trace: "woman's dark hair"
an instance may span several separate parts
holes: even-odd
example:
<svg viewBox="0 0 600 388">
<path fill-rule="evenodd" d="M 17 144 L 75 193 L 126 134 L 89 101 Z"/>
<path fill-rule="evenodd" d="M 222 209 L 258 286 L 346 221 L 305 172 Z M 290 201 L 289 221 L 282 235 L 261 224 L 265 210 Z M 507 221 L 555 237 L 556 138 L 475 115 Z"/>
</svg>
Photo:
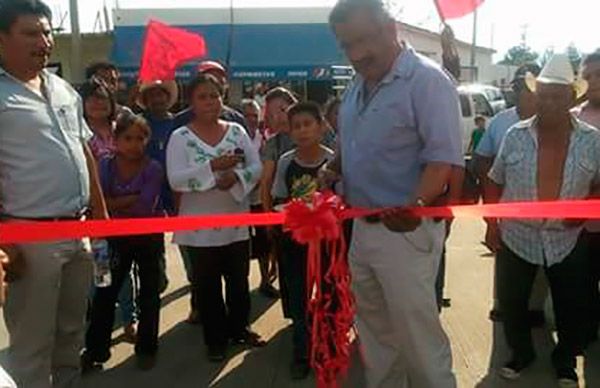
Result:
<svg viewBox="0 0 600 388">
<path fill-rule="evenodd" d="M 188 83 L 186 90 L 186 94 L 188 101 L 191 101 L 193 94 L 199 86 L 206 84 L 210 84 L 214 86 L 217 90 L 220 96 L 223 97 L 224 95 L 224 90 L 222 86 L 214 76 L 210 74 L 204 73 L 200 73 L 193 79 Z"/>
<path fill-rule="evenodd" d="M 110 107 L 110 111 L 108 119 L 111 122 L 116 119 L 117 112 L 117 108 L 116 99 L 114 95 L 110 90 L 104 83 L 96 79 L 92 79 L 87 81 L 81 86 L 80 91 L 84 107 L 84 116 L 87 121 L 87 114 L 85 110 L 85 103 L 87 99 L 93 96 L 102 98 L 106 98 L 109 102 Z"/>
<path fill-rule="evenodd" d="M 42 16 L 47 18 L 50 23 L 52 22 L 52 13 L 50 8 L 41 0 L 0 0 L 0 31 L 8 33 L 15 22 L 20 16 L 27 15 Z"/>
<path fill-rule="evenodd" d="M 90 79 L 95 76 L 98 72 L 103 71 L 115 71 L 118 75 L 119 71 L 115 64 L 106 61 L 102 61 L 100 62 L 96 62 L 92 64 L 86 68 L 85 73 L 86 79 Z"/>
<path fill-rule="evenodd" d="M 265 96 L 265 102 L 268 103 L 276 99 L 282 99 L 289 104 L 294 104 L 298 102 L 298 100 L 291 91 L 283 87 L 275 87 L 267 92 Z"/>
<path fill-rule="evenodd" d="M 150 138 L 152 132 L 150 127 L 147 121 L 141 116 L 128 112 L 124 112 L 117 117 L 116 125 L 114 131 L 114 137 L 117 138 L 128 130 L 132 126 L 137 126 L 144 130 L 147 138 Z"/>
<path fill-rule="evenodd" d="M 305 102 L 300 102 L 293 105 L 287 110 L 288 119 L 290 123 L 294 116 L 299 114 L 304 113 L 308 114 L 312 116 L 320 123 L 324 121 L 324 116 L 323 118 L 322 112 L 319 105 L 314 102 L 309 101 Z"/>
</svg>

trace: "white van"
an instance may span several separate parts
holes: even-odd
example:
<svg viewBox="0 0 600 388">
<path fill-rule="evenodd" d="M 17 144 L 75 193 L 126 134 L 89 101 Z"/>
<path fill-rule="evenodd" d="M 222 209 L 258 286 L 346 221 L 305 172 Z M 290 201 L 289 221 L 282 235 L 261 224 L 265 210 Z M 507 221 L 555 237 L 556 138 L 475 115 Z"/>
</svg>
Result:
<svg viewBox="0 0 600 388">
<path fill-rule="evenodd" d="M 480 90 L 475 89 L 469 86 L 459 86 L 458 88 L 462 118 L 463 149 L 463 153 L 467 155 L 472 133 L 475 127 L 474 118 L 477 116 L 484 116 L 487 120 L 487 124 L 489 124 L 489 120 L 497 113 L 488 99 L 487 94 Z"/>
<path fill-rule="evenodd" d="M 492 108 L 495 114 L 505 109 L 506 109 L 507 105 L 504 94 L 503 94 L 501 89 L 490 85 L 476 84 L 467 84 L 460 87 L 463 90 L 467 92 L 483 94 Z"/>
</svg>

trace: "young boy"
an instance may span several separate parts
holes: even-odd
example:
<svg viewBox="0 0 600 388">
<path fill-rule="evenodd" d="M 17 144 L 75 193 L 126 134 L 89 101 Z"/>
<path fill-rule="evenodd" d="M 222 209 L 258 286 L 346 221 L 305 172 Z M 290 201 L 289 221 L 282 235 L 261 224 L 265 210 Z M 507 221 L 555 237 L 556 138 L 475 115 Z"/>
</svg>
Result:
<svg viewBox="0 0 600 388">
<path fill-rule="evenodd" d="M 485 117 L 481 116 L 475 116 L 474 121 L 476 127 L 472 133 L 471 138 L 470 144 L 468 149 L 468 153 L 471 154 L 477 149 L 478 145 L 484 134 L 486 125 L 486 121 Z"/>
<path fill-rule="evenodd" d="M 282 203 L 292 199 L 301 199 L 309 201 L 313 193 L 318 190 L 317 173 L 324 164 L 333 159 L 333 151 L 320 144 L 327 127 L 319 106 L 311 102 L 303 102 L 291 106 L 287 112 L 290 123 L 290 136 L 296 148 L 282 155 L 278 162 L 276 175 L 272 191 L 272 195 L 276 203 Z M 306 378 L 310 371 L 308 358 L 309 352 L 309 338 L 306 317 L 306 301 L 307 297 L 306 282 L 306 248 L 294 242 L 290 235 L 286 234 L 282 240 L 282 256 L 279 268 L 282 298 L 284 309 L 293 320 L 293 359 L 290 370 L 292 379 L 298 380 Z"/>
</svg>

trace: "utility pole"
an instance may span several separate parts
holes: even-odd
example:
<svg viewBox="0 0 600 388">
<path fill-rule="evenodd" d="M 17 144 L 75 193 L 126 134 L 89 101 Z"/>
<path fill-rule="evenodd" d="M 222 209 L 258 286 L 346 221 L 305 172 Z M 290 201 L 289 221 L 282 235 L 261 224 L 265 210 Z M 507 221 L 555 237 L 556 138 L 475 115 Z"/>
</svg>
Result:
<svg viewBox="0 0 600 388">
<path fill-rule="evenodd" d="M 71 74 L 71 81 L 76 84 L 82 81 L 82 49 L 81 51 L 82 42 L 79 21 L 78 5 L 77 0 L 69 0 L 71 28 L 71 56 L 70 60 Z"/>
<path fill-rule="evenodd" d="M 470 65 L 472 72 L 473 77 L 473 81 L 477 81 L 478 77 L 478 70 L 476 67 L 476 55 L 477 33 L 477 17 L 478 11 L 476 7 L 473 13 L 473 17 L 472 41 L 471 52 Z"/>
</svg>

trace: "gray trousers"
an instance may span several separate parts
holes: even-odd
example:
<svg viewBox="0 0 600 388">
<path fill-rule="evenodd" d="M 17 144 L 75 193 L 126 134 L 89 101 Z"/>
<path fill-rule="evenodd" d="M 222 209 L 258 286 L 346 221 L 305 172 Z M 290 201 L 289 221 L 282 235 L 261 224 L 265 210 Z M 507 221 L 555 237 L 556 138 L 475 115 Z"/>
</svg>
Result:
<svg viewBox="0 0 600 388">
<path fill-rule="evenodd" d="M 79 376 L 79 353 L 82 347 L 88 294 L 92 277 L 92 259 L 81 240 L 18 246 L 26 263 L 26 269 L 22 277 L 9 285 L 4 315 L 10 342 L 8 354 L 9 371 L 20 388 L 76 387 Z"/>
<path fill-rule="evenodd" d="M 407 233 L 395 233 L 387 230 L 383 224 L 369 224 L 362 220 L 356 220 L 349 255 L 352 274 L 353 289 L 357 306 L 357 324 L 364 357 L 367 381 L 370 388 L 394 387 L 427 388 L 456 388 L 456 382 L 452 369 L 452 359 L 449 341 L 442 327 L 438 313 L 435 294 L 435 283 L 445 235 L 444 224 L 426 220 L 415 231 Z"/>
</svg>

